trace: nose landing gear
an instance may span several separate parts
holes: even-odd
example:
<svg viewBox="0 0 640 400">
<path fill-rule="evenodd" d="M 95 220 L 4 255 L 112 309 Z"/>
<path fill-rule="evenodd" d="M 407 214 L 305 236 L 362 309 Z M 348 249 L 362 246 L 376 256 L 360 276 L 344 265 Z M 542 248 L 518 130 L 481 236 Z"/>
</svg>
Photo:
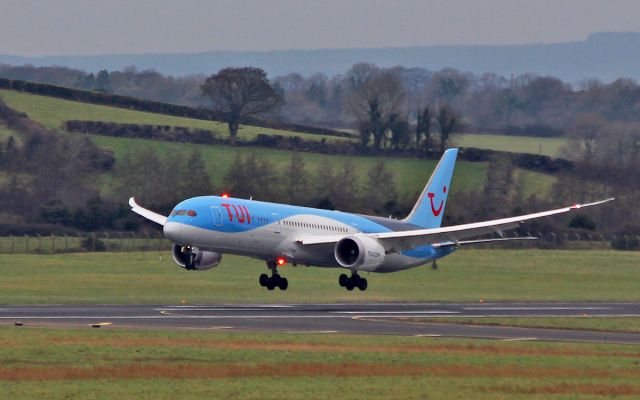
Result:
<svg viewBox="0 0 640 400">
<path fill-rule="evenodd" d="M 267 261 L 267 266 L 271 271 L 271 276 L 264 273 L 259 276 L 259 282 L 261 287 L 265 287 L 269 290 L 274 290 L 276 287 L 283 291 L 287 290 L 288 286 L 288 282 L 287 278 L 280 276 L 277 271 L 277 261 Z"/>
<path fill-rule="evenodd" d="M 357 287 L 360 291 L 364 291 L 368 288 L 368 283 L 366 278 L 362 278 L 357 272 L 352 272 L 352 275 L 350 277 L 345 274 L 341 274 L 339 278 L 339 285 L 345 288 L 350 291 Z"/>
</svg>

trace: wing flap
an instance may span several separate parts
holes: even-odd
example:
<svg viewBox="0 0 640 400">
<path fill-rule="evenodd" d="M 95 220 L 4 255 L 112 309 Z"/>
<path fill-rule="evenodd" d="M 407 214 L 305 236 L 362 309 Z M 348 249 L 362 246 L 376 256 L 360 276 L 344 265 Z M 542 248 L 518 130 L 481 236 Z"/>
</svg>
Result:
<svg viewBox="0 0 640 400">
<path fill-rule="evenodd" d="M 141 216 L 147 219 L 163 226 L 166 224 L 167 217 L 144 208 L 138 205 L 132 196 L 129 200 L 129 204 L 132 211 Z"/>
<path fill-rule="evenodd" d="M 516 228 L 526 221 L 574 211 L 584 208 L 599 205 L 614 200 L 614 198 L 583 204 L 575 204 L 571 206 L 558 209 L 524 215 L 481 222 L 437 228 L 389 232 L 370 234 L 365 235 L 378 239 L 387 251 L 399 251 L 442 242 L 459 242 L 463 239 L 476 237 L 486 234 L 497 233 L 502 237 L 502 232 Z M 298 239 L 299 243 L 305 245 L 329 243 L 334 243 L 347 235 L 329 235 L 325 236 L 309 236 Z"/>
</svg>

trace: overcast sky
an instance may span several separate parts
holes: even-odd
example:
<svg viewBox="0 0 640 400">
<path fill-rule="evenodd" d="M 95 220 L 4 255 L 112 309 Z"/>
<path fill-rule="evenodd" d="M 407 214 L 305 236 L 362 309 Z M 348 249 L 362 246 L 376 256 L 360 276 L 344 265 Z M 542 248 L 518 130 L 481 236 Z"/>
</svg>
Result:
<svg viewBox="0 0 640 400">
<path fill-rule="evenodd" d="M 640 0 L 398 0 L 392 1 L 368 0 L 140 0 L 0 0 L 0 54 L 27 55 L 96 54 L 167 52 L 197 52 L 213 50 L 265 50 L 405 46 L 451 44 L 501 44 L 544 43 L 583 40 L 590 33 L 600 31 L 640 31 Z"/>
</svg>

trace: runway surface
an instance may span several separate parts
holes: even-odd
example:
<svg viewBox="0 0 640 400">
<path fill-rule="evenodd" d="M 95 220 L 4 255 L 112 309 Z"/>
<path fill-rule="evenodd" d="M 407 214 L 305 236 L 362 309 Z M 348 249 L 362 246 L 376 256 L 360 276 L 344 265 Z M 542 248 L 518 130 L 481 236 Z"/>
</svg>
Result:
<svg viewBox="0 0 640 400">
<path fill-rule="evenodd" d="M 446 318 L 440 323 L 419 323 L 398 319 L 403 317 L 640 317 L 640 303 L 381 303 L 351 304 L 266 304 L 244 305 L 126 305 L 119 306 L 99 305 L 6 306 L 0 307 L 0 324 L 22 323 L 26 325 L 33 324 L 85 324 L 109 323 L 113 326 L 172 328 L 254 330 L 327 333 L 352 333 L 390 335 L 465 337 L 510 340 L 539 340 L 580 341 L 640 344 L 640 334 L 591 331 L 467 325 L 448 323 Z"/>
</svg>

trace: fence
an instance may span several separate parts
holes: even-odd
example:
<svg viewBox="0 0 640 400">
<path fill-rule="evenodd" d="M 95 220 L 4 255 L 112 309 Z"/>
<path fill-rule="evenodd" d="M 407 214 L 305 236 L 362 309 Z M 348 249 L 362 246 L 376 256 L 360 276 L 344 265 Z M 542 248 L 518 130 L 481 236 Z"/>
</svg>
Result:
<svg viewBox="0 0 640 400">
<path fill-rule="evenodd" d="M 94 232 L 75 236 L 64 235 L 60 236 L 48 235 L 0 237 L 0 253 L 8 254 L 21 253 L 47 254 L 81 252 L 116 252 L 139 251 L 160 251 L 170 249 L 172 242 L 164 238 L 160 232 L 148 234 Z M 640 235 L 623 235 L 603 234 L 594 232 L 584 233 L 529 232 L 525 235 L 539 238 L 539 240 L 525 240 L 483 244 L 475 245 L 479 247 L 506 248 L 574 249 L 593 250 L 640 250 Z M 517 235 L 510 233 L 504 237 L 517 237 Z"/>
<path fill-rule="evenodd" d="M 163 237 L 159 232 L 154 234 L 114 233 L 98 232 L 72 236 L 68 235 L 56 236 L 52 235 L 16 236 L 0 237 L 0 253 L 30 253 L 43 254 L 85 252 L 117 252 L 163 250 L 169 249 L 172 243 Z"/>
</svg>

